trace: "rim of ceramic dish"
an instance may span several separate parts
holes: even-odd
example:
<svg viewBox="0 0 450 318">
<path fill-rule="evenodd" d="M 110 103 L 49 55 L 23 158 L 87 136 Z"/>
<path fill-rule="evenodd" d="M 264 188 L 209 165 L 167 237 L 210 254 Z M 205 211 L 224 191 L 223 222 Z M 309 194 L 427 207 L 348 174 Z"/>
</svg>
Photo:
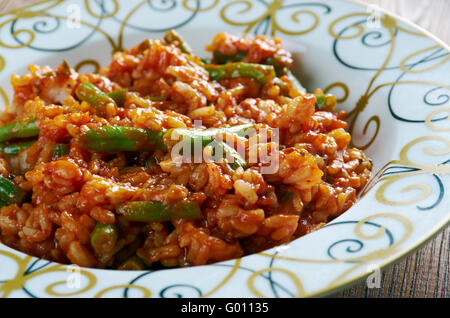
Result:
<svg viewBox="0 0 450 318">
<path fill-rule="evenodd" d="M 389 266 L 394 264 L 416 251 L 448 226 L 450 225 L 450 209 L 446 218 L 436 225 L 419 239 L 409 245 L 393 255 L 379 261 L 378 265 L 380 270 L 382 270 Z M 445 42 L 434 34 L 410 20 L 382 7 L 376 6 L 376 10 L 401 22 L 415 29 L 435 42 L 450 53 L 450 45 Z M 326 296 L 339 291 L 344 288 L 348 288 L 358 283 L 371 274 L 366 272 L 367 273 L 362 273 L 340 283 L 305 295 L 305 297 L 317 297 Z M 25 9 L 40 5 L 51 1 L 53 0 L 41 0 L 0 14 L 0 17 L 22 11 Z M 358 0 L 340 0 L 342 1 L 358 5 L 366 9 L 371 8 L 371 4 Z M 89 268 L 86 270 L 105 271 L 104 269 L 95 269 Z"/>
</svg>

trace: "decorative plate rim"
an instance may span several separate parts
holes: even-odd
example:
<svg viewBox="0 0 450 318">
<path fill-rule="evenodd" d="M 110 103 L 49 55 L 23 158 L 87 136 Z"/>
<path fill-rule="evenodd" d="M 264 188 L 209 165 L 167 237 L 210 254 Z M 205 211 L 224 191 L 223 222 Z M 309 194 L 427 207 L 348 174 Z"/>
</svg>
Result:
<svg viewBox="0 0 450 318">
<path fill-rule="evenodd" d="M 381 269 L 394 264 L 407 256 L 411 253 L 416 251 L 423 245 L 447 227 L 450 223 L 450 211 L 447 211 L 447 216 L 427 231 L 419 238 L 410 243 L 406 246 L 389 256 L 385 258 L 380 259 L 377 263 Z M 438 37 L 422 27 L 409 20 L 383 8 L 377 7 L 377 9 L 385 15 L 390 17 L 407 25 L 420 32 L 426 37 L 430 39 L 450 53 L 450 46 Z M 311 297 L 324 296 L 355 284 L 371 274 L 366 272 L 367 273 L 362 273 L 343 280 L 341 283 L 315 291 L 311 293 L 306 293 L 304 297 Z M 11 14 L 17 13 L 29 8 L 37 6 L 54 1 L 55 0 L 42 0 L 7 12 L 1 13 L 0 17 Z M 370 5 L 359 0 L 339 0 L 358 5 L 366 9 L 371 7 Z M 104 269 L 95 269 L 87 268 L 83 270 L 93 270 L 97 272 L 104 272 Z M 15 252 L 25 255 L 25 253 L 11 249 Z M 52 263 L 64 266 L 68 266 L 68 264 L 61 264 L 52 262 Z M 134 271 L 136 273 L 143 272 L 145 271 Z M 244 257 L 249 257 L 253 255 L 249 255 Z M 5 246 L 2 242 L 0 245 Z M 33 259 L 37 259 L 36 257 L 32 257 Z"/>
</svg>

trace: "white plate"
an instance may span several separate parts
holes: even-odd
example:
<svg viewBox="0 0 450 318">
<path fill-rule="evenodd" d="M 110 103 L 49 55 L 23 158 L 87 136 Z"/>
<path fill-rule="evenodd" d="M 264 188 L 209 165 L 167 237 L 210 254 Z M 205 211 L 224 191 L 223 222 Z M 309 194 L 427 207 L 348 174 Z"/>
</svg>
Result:
<svg viewBox="0 0 450 318">
<path fill-rule="evenodd" d="M 111 297 L 286 297 L 323 295 L 370 275 L 375 280 L 379 269 L 412 251 L 449 223 L 450 128 L 448 117 L 450 113 L 450 75 L 449 47 L 413 25 L 383 12 L 373 11 L 357 3 L 342 0 L 274 1 L 170 0 L 148 1 L 79 1 L 48 1 L 0 16 L 0 97 L 6 104 L 12 93 L 8 78 L 14 73 L 25 73 L 28 64 L 48 64 L 55 67 L 64 59 L 83 71 L 90 71 L 109 61 L 114 50 L 130 47 L 147 37 L 160 38 L 165 30 L 175 27 L 202 56 L 204 46 L 218 32 L 226 31 L 240 35 L 246 32 L 250 35 L 262 34 L 279 36 L 294 54 L 297 62 L 294 70 L 308 89 L 325 88 L 340 99 L 339 107 L 348 111 L 351 132 L 356 146 L 364 149 L 373 160 L 375 174 L 364 196 L 349 210 L 323 228 L 290 243 L 258 254 L 211 265 L 187 268 L 137 272 L 85 269 L 38 260 L 0 244 L 0 296 L 19 297 L 53 297 L 58 296 Z"/>
</svg>

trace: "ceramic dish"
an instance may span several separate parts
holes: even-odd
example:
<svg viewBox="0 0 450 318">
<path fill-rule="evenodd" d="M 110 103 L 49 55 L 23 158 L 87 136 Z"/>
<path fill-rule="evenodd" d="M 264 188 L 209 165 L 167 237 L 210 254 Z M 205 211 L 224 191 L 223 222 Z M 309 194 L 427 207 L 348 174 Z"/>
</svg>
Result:
<svg viewBox="0 0 450 318">
<path fill-rule="evenodd" d="M 115 0 L 81 1 L 47 1 L 0 16 L 0 100 L 6 105 L 12 93 L 9 81 L 10 74 L 24 74 L 29 63 L 56 67 L 64 58 L 80 72 L 94 70 L 108 62 L 113 51 L 130 47 L 147 37 L 160 38 L 167 29 L 175 28 L 195 49 L 198 55 L 207 54 L 202 49 L 215 33 L 225 31 L 236 34 L 279 36 L 297 61 L 294 71 L 310 91 L 320 86 L 338 97 L 340 109 L 348 111 L 349 130 L 352 134 L 355 146 L 364 150 L 374 162 L 373 177 L 356 204 L 349 210 L 319 230 L 298 239 L 286 245 L 238 259 L 205 266 L 154 271 L 121 271 L 86 269 L 41 260 L 0 245 L 0 297 L 303 297 L 324 295 L 369 276 L 412 251 L 447 225 L 450 217 L 450 196 L 448 188 L 450 179 L 449 92 L 450 55 L 448 46 L 411 24 L 391 15 L 368 8 L 358 3 L 341 0 L 317 1 L 261 0 L 257 1 L 187 0 L 146 1 L 136 0 L 121 2 Z"/>
</svg>

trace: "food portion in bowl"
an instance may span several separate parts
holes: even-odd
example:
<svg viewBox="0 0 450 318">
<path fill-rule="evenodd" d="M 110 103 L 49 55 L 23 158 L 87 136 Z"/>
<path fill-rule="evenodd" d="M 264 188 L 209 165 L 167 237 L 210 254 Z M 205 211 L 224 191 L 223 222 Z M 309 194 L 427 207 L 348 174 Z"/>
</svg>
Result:
<svg viewBox="0 0 450 318">
<path fill-rule="evenodd" d="M 241 38 L 225 33 L 217 34 L 206 48 L 212 55 L 211 59 L 199 59 L 176 31 L 168 31 L 162 40 L 146 40 L 129 50 L 114 53 L 112 62 L 97 73 L 79 74 L 65 62 L 55 69 L 30 65 L 28 75 L 12 75 L 13 103 L 0 115 L 0 238 L 3 243 L 13 248 L 41 258 L 88 267 L 134 270 L 201 265 L 240 257 L 288 242 L 319 228 L 351 207 L 370 176 L 372 164 L 361 150 L 349 146 L 352 137 L 346 131 L 345 112 L 335 110 L 336 98 L 319 90 L 308 94 L 289 69 L 294 60 L 278 38 Z"/>
</svg>

